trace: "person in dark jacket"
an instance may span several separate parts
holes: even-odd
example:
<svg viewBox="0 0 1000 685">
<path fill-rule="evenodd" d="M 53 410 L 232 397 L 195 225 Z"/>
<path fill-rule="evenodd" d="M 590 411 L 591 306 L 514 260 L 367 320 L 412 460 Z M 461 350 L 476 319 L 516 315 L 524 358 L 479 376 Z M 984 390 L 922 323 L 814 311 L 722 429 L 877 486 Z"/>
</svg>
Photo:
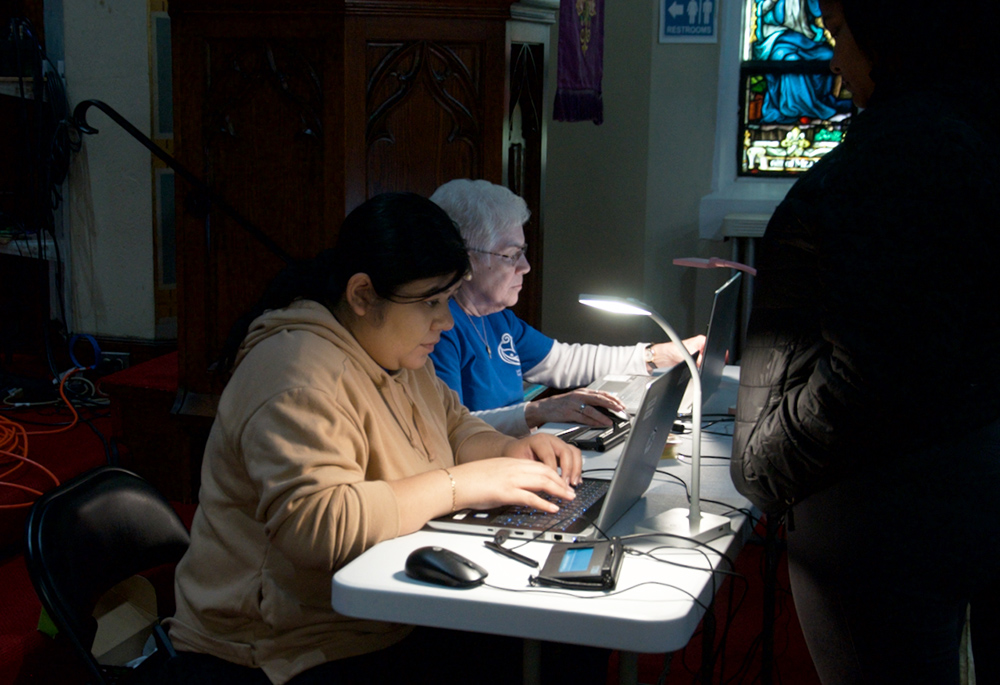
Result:
<svg viewBox="0 0 1000 685">
<path fill-rule="evenodd" d="M 997 153 L 1000 90 L 995 57 L 987 54 L 999 12 L 992 1 L 975 0 L 961 11 L 975 22 L 935 21 L 942 7 L 927 0 L 821 0 L 824 24 L 837 42 L 831 65 L 860 108 L 843 143 L 800 178 L 773 215 L 760 245 L 753 308 L 743 357 L 731 471 L 735 486 L 766 514 L 786 514 L 788 559 L 795 605 L 815 665 L 823 683 L 959 683 L 959 642 L 970 601 L 973 608 L 971 629 L 977 672 L 983 679 L 997 645 L 980 646 L 994 626 L 975 611 L 994 595 L 990 587 L 1000 575 L 1000 519 L 992 509 L 1000 484 L 1000 312 L 995 263 L 1000 251 L 1000 157 Z"/>
</svg>

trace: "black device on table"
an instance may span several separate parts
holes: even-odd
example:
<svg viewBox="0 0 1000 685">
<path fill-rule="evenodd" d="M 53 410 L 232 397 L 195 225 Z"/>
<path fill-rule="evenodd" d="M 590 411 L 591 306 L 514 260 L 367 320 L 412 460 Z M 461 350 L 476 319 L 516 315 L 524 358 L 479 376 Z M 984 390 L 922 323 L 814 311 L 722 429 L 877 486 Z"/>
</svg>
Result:
<svg viewBox="0 0 1000 685">
<path fill-rule="evenodd" d="M 583 450 L 590 450 L 602 452 L 608 450 L 621 442 L 626 438 L 631 427 L 631 421 L 627 416 L 623 416 L 604 407 L 592 405 L 594 409 L 608 416 L 613 422 L 611 426 L 580 426 L 560 432 L 557 436 L 570 444 L 574 445 Z"/>
<path fill-rule="evenodd" d="M 624 551 L 619 537 L 605 541 L 577 543 L 557 543 L 553 545 L 549 555 L 540 573 L 530 578 L 530 584 L 535 585 L 587 590 L 611 590 L 615 589 L 622 562 Z"/>
</svg>

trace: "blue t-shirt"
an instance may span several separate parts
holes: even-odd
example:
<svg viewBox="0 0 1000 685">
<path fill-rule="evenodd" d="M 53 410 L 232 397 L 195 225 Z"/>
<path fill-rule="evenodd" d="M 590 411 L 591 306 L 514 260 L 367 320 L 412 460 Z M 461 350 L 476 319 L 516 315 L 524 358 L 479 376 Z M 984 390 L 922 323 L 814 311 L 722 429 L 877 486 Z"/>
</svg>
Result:
<svg viewBox="0 0 1000 685">
<path fill-rule="evenodd" d="M 438 375 L 447 385 L 457 392 L 461 401 L 472 411 L 488 410 L 519 403 L 524 400 L 522 370 L 530 372 L 550 351 L 555 341 L 525 323 L 508 309 L 483 317 L 471 317 L 453 300 L 449 303 L 455 324 L 453 329 L 444 332 L 431 357 Z"/>
</svg>

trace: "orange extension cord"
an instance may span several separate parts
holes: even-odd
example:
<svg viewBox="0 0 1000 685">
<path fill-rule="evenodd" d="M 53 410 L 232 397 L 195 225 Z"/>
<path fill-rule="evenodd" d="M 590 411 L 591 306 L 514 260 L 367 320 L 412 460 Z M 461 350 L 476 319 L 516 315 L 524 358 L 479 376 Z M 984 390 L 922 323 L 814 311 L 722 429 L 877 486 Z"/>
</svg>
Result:
<svg viewBox="0 0 1000 685">
<path fill-rule="evenodd" d="M 57 487 L 60 483 L 59 479 L 47 468 L 39 463 L 28 458 L 28 436 L 59 433 L 69 430 L 78 424 L 79 418 L 78 412 L 65 394 L 65 382 L 82 368 L 74 368 L 63 374 L 59 387 L 59 394 L 72 413 L 73 419 L 68 425 L 55 429 L 32 431 L 27 431 L 24 426 L 3 416 L 0 416 L 0 458 L 5 457 L 12 458 L 15 464 L 0 474 L 0 485 L 21 490 L 37 497 L 43 495 L 41 491 L 15 483 L 8 482 L 4 479 L 19 469 L 25 464 L 29 464 L 45 472 Z M 32 507 L 33 501 L 15 504 L 0 505 L 0 510 Z M 6 463 L 0 464 L 0 468 L 10 465 L 9 459 Z"/>
</svg>

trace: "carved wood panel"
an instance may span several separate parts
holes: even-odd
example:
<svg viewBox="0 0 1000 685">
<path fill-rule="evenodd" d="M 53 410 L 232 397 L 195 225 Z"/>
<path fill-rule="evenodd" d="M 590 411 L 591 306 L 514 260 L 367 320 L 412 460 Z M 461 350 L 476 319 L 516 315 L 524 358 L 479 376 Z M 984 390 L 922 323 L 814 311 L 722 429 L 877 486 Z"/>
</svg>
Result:
<svg viewBox="0 0 1000 685">
<path fill-rule="evenodd" d="M 332 244 L 334 233 L 324 230 L 325 157 L 322 86 L 323 80 L 323 45 L 322 41 L 284 40 L 236 41 L 223 40 L 208 42 L 208 88 L 205 96 L 204 149 L 207 182 L 293 257 L 305 258 Z M 223 343 L 234 314 L 249 309 L 261 294 L 262 288 L 284 264 L 221 212 L 213 212 L 209 238 L 209 291 L 215 294 L 210 320 L 221 324 L 214 330 L 213 349 Z"/>
<path fill-rule="evenodd" d="M 332 243 L 336 234 L 327 229 L 328 206 L 324 199 L 328 192 L 326 131 L 328 112 L 324 109 L 323 86 L 330 41 L 281 38 L 230 39 L 213 37 L 200 41 L 198 119 L 188 123 L 180 135 L 191 136 L 196 143 L 185 147 L 183 160 L 199 169 L 203 179 L 236 210 L 295 258 L 308 257 Z M 221 352 L 233 321 L 256 302 L 266 285 L 285 263 L 241 228 L 233 219 L 217 209 L 191 206 L 198 198 L 187 194 L 189 211 L 180 218 L 179 248 L 183 245 L 179 334 L 187 351 L 181 364 L 189 376 L 197 376 L 199 392 L 217 391 L 224 381 L 207 370 Z"/>
<path fill-rule="evenodd" d="M 429 196 L 438 186 L 438 180 L 462 177 L 480 178 L 483 174 L 484 140 L 483 48 L 481 44 L 446 44 L 422 40 L 396 43 L 369 42 L 367 46 L 367 124 L 366 128 L 368 197 L 390 190 L 403 188 Z M 433 173 L 428 173 L 428 160 L 434 160 Z"/>
</svg>

